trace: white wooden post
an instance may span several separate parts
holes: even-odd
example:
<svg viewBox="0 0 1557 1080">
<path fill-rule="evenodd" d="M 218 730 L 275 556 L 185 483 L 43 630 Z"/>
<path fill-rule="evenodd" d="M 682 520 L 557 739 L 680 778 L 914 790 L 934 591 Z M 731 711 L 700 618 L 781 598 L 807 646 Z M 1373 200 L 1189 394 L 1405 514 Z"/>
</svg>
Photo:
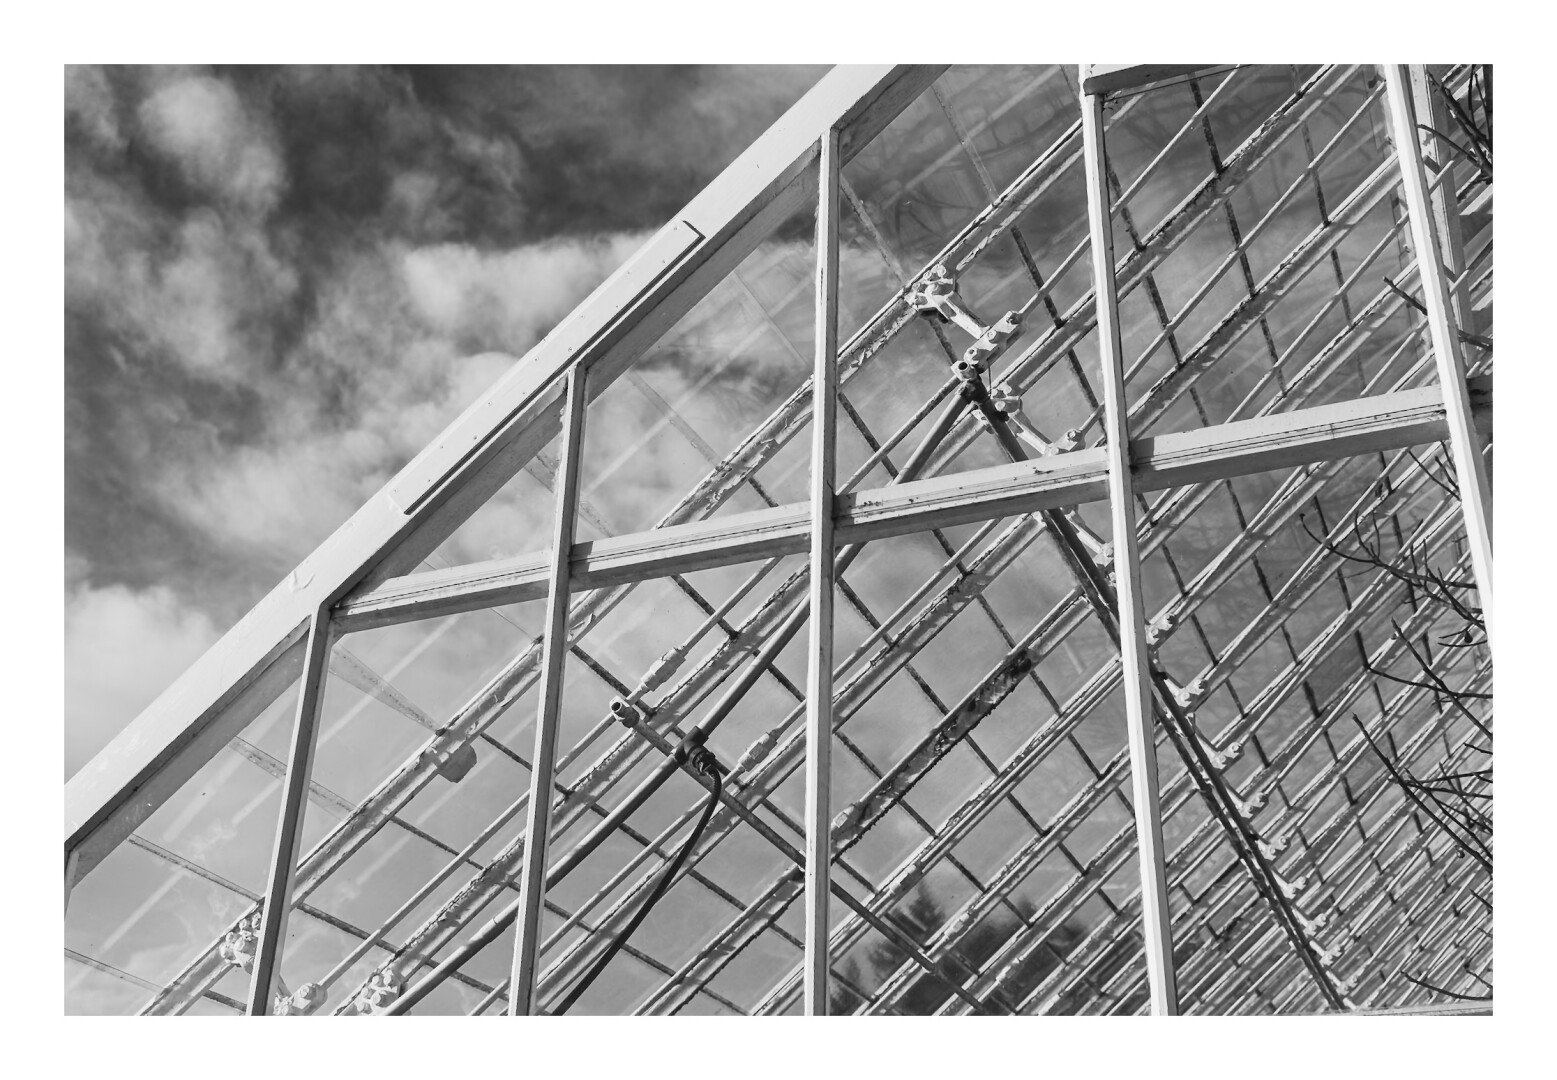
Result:
<svg viewBox="0 0 1557 1080">
<path fill-rule="evenodd" d="M 520 887 L 521 893 L 514 948 L 508 1006 L 508 1015 L 531 1015 L 535 1012 L 534 989 L 542 924 L 557 741 L 566 658 L 571 556 L 574 539 L 586 399 L 586 372 L 577 365 L 568 374 L 562 421 L 562 443 L 554 489 L 555 505 L 541 679 Z"/>
<path fill-rule="evenodd" d="M 1405 65 L 1385 65 L 1387 89 L 1396 148 L 1449 433 L 1449 440 L 1473 568 L 1486 627 L 1489 651 L 1493 649 L 1492 514 L 1491 491 L 1480 441 L 1473 425 L 1466 373 L 1431 203 L 1412 103 L 1410 75 Z"/>
<path fill-rule="evenodd" d="M 250 1016 L 270 1014 L 273 984 L 280 969 L 305 812 L 332 642 L 329 606 L 320 606 L 311 618 L 280 812 L 266 888 L 247 1011 Z"/>
<path fill-rule="evenodd" d="M 1110 202 L 1104 159 L 1103 98 L 1089 93 L 1083 99 L 1083 132 L 1091 247 L 1105 407 L 1105 422 L 1120 643 L 1142 891 L 1142 914 L 1152 1012 L 1158 1015 L 1178 1014 L 1167 892 L 1152 714 L 1152 690 L 1147 647 L 1128 430 L 1128 408 L 1117 305 Z"/>
<path fill-rule="evenodd" d="M 836 465 L 837 342 L 839 175 L 839 132 L 833 127 L 821 140 L 816 242 L 815 363 L 813 382 L 812 457 L 809 599 L 810 621 L 806 694 L 805 910 L 804 1007 L 805 1015 L 827 1015 L 829 978 L 830 818 L 830 769 L 832 732 L 833 602 L 835 552 L 833 515 Z"/>
</svg>

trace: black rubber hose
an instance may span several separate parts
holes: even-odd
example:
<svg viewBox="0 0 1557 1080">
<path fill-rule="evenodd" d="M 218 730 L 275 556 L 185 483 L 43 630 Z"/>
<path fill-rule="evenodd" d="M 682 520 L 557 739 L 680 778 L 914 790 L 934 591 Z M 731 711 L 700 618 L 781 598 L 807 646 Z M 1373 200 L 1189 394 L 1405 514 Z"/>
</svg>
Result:
<svg viewBox="0 0 1557 1080">
<path fill-rule="evenodd" d="M 564 1014 L 605 969 L 665 893 L 691 851 L 701 838 L 720 799 L 722 783 L 719 769 L 710 763 L 710 767 L 699 769 L 712 780 L 713 785 L 698 821 L 674 859 L 663 871 L 653 891 L 626 926 L 583 978 L 574 986 L 560 1006 L 553 1011 L 553 1015 Z"/>
</svg>

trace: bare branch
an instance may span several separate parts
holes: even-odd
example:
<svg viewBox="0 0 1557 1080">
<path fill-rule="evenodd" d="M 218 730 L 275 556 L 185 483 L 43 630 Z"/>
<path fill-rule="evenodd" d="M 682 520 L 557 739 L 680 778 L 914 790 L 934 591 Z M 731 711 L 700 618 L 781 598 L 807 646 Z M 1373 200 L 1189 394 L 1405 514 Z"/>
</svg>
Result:
<svg viewBox="0 0 1557 1080">
<path fill-rule="evenodd" d="M 1427 314 L 1425 306 L 1398 286 L 1395 282 L 1386 275 L 1382 279 L 1388 287 L 1410 305 L 1423 315 Z M 1490 340 L 1459 329 L 1458 336 L 1464 342 L 1489 351 L 1493 350 L 1493 345 Z"/>
<path fill-rule="evenodd" d="M 1401 976 L 1417 987 L 1455 999 L 1469 1001 L 1493 1001 L 1492 995 L 1470 995 L 1451 991 L 1446 989 L 1416 978 L 1402 970 Z"/>
</svg>

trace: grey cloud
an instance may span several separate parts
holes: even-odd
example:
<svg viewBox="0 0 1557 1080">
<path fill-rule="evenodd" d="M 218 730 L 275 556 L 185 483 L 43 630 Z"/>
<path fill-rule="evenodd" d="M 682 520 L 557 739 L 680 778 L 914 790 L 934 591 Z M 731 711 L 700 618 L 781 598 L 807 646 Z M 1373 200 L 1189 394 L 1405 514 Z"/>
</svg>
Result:
<svg viewBox="0 0 1557 1080">
<path fill-rule="evenodd" d="M 137 114 L 152 146 L 175 162 L 189 180 L 219 200 L 229 200 L 247 209 L 262 213 L 272 208 L 284 189 L 286 177 L 279 150 L 264 118 L 240 97 L 235 88 L 224 80 L 208 76 L 190 76 L 162 86 L 142 102 Z"/>
</svg>

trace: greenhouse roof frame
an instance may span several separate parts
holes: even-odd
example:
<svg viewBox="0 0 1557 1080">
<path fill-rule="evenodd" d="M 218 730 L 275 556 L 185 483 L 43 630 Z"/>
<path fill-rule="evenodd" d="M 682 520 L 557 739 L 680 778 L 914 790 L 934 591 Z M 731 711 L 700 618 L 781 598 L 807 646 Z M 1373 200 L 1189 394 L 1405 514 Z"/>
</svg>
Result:
<svg viewBox="0 0 1557 1080">
<path fill-rule="evenodd" d="M 265 888 L 248 891 L 189 858 L 164 851 L 165 862 L 245 896 L 244 913 L 159 988 L 144 1011 L 181 1013 L 200 1001 L 234 1002 L 216 986 L 235 969 L 250 973 L 247 1012 L 313 1010 L 279 981 L 292 909 L 357 940 L 316 987 L 359 973 L 339 1012 L 408 1012 L 452 977 L 514 1013 L 544 1012 L 605 950 L 659 871 L 615 893 L 695 816 L 685 801 L 660 836 L 634 825 L 675 777 L 708 787 L 714 832 L 675 880 L 694 880 L 740 914 L 676 962 L 628 950 L 656 978 L 630 1007 L 656 1013 L 706 1001 L 731 1011 L 909 1010 L 935 986 L 940 1010 L 1043 1011 L 1077 1008 L 1356 1010 L 1424 1001 L 1380 973 L 1408 944 L 1442 986 L 1468 987 L 1490 963 L 1490 917 L 1461 917 L 1491 873 L 1445 866 L 1446 842 L 1365 753 L 1388 728 L 1397 759 L 1462 770 L 1491 712 L 1490 347 L 1474 312 L 1490 308 L 1490 177 L 1481 192 L 1412 114 L 1444 124 L 1426 68 L 1388 65 L 1380 87 L 1357 67 L 1320 67 L 1265 102 L 1224 157 L 1212 129 L 1257 74 L 1243 67 L 1083 65 L 1072 91 L 1082 115 L 1034 140 L 1022 168 L 991 175 L 989 133 L 1053 68 L 969 127 L 939 66 L 838 67 L 276 588 L 66 786 L 65 898 L 121 845 L 164 850 L 136 832 L 235 740 L 275 777 L 282 799 Z M 736 272 L 806 213 L 814 215 L 810 372 L 723 456 L 633 366 L 734 280 L 765 334 L 798 356 L 786 309 Z M 1442 616 L 1415 603 L 1397 635 L 1372 643 L 1408 591 L 1386 573 L 1351 592 L 1340 572 L 1347 519 L 1322 525 L 1285 584 L 1268 584 L 1258 556 L 1328 491 L 1354 514 L 1393 514 L 1399 547 L 1474 580 L 1487 639 L 1419 686 L 1378 675 Z M 544 599 L 544 630 L 445 723 L 427 716 L 387 678 L 337 647 L 342 638 Z M 655 527 L 607 532 L 588 497 L 586 419 L 619 380 L 646 394 L 661 430 L 681 431 L 713 468 Z M 303 855 L 306 807 L 330 802 L 312 774 L 330 674 L 432 732 L 360 802 L 337 795 L 342 821 Z M 845 168 L 901 126 L 895 153 L 920 170 L 881 189 L 912 192 L 967 156 L 978 209 L 930 229 L 932 256 L 907 270 Z M 375 931 L 305 902 L 392 820 L 455 858 Z M 436 839 L 403 818 L 432 776 L 462 781 L 478 737 L 530 771 L 530 790 L 465 846 Z M 582 644 L 630 588 L 656 580 L 700 605 L 699 628 L 642 676 L 601 665 Z M 839 800 L 830 731 L 901 671 L 916 681 L 937 718 L 889 767 L 841 742 L 873 775 L 853 800 Z M 492 560 L 416 569 L 524 471 L 553 489 L 552 540 Z M 874 437 L 844 388 L 925 316 L 943 365 L 889 440 Z M 878 620 L 843 577 L 870 544 L 933 535 L 947 558 L 888 619 Z M 716 728 L 765 677 L 799 697 L 789 716 L 750 741 L 722 787 L 670 751 Z M 912 657 L 975 605 L 1004 638 L 982 678 L 939 696 L 914 669 Z M 616 690 L 610 711 L 629 731 L 581 776 L 559 780 L 604 728 L 561 755 L 562 685 L 575 660 Z M 1059 601 L 1024 635 L 1007 631 L 984 589 L 1042 534 L 1056 556 Z M 899 280 L 841 341 L 839 232 L 845 216 Z M 697 866 L 741 827 L 766 840 L 787 869 L 748 902 Z M 1340 201 L 1318 192 L 1319 224 L 1289 231 L 1257 281 L 1249 259 L 1295 192 L 1344 155 L 1361 158 Z M 1157 275 L 1224 215 L 1235 246 L 1172 319 Z M 1063 259 L 1023 233 L 1078 163 L 1086 173 L 1086 233 Z M 1029 680 L 1053 707 L 1002 766 L 970 734 Z M 732 957 L 771 933 L 804 953 L 747 1005 L 715 988 Z M 1185 582 L 1167 540 L 1225 488 L 1239 526 Z M 1029 820 L 1033 832 L 983 883 L 952 852 L 997 809 Z M 939 764 L 973 748 L 990 777 L 953 798 L 939 827 L 905 799 Z M 1088 777 L 1042 827 L 1015 792 L 1064 743 Z M 1224 419 L 1211 420 L 1196 390 L 1233 369 L 1242 337 L 1259 331 L 1272 361 Z M 1064 438 L 1026 416 L 1021 396 L 1068 363 L 1087 403 Z M 929 837 L 889 874 L 844 860 L 877 824 L 906 811 Z M 914 926 L 908 894 L 948 864 L 975 884 L 973 897 L 943 924 Z M 1196 612 L 1252 565 L 1264 592 L 1217 651 Z M 778 501 L 756 479 L 814 414 L 806 500 Z M 550 893 L 621 834 L 643 847 L 570 914 Z M 1280 636 L 1289 653 L 1220 731 L 1195 718 Z M 1117 157 L 1104 143 L 1126 113 L 1183 89 L 1194 107 Z M 1096 667 L 1062 700 L 1037 674 L 1072 633 L 1100 633 Z M 1118 686 L 1124 693 L 1125 745 L 1104 764 L 1090 759 L 1075 730 Z M 1234 217 L 1301 130 L 1308 161 L 1251 230 Z M 295 684 L 302 689 L 286 761 L 240 738 Z M 535 750 L 528 762 L 485 732 L 537 681 Z M 1194 678 L 1171 679 L 1165 640 L 1192 622 L 1211 660 Z M 398 947 L 384 937 L 466 863 L 479 869 Z M 1065 843 L 1118 800 L 1134 820 L 1084 858 Z M 1013 904 L 1013 891 L 1060 854 L 1075 867 L 1032 912 Z M 764 561 L 756 576 L 715 605 L 685 576 Z M 513 926 L 511 979 L 483 982 L 462 969 Z M 1299 649 L 1290 632 L 1334 579 L 1345 602 Z M 1167 183 L 1194 135 L 1203 134 L 1213 171 L 1188 186 Z M 1329 730 L 1371 690 L 1379 720 L 1339 747 Z M 873 990 L 834 963 L 849 951 L 894 959 Z M 734 625 L 748 592 L 785 557 L 807 561 Z M 1349 296 L 1393 242 L 1399 269 L 1357 310 Z M 729 638 L 653 705 L 649 700 L 714 628 Z M 955 138 L 921 152 L 904 118 L 920 105 Z M 1280 471 L 1263 508 L 1245 514 L 1231 481 Z M 1335 284 L 1274 333 L 1271 320 L 1333 265 Z M 834 625 L 847 609 L 872 630 L 837 666 Z M 784 769 L 805 764 L 803 825 L 781 809 Z M 805 692 L 785 682 L 780 655 L 807 628 Z M 967 283 L 1009 245 L 1013 269 L 974 302 Z M 1388 97 L 1389 150 L 1349 142 Z M 1152 600 L 1142 566 L 1166 555 L 1179 594 Z M 522 836 L 557 837 L 582 820 L 592 827 L 557 860 Z M 840 483 L 843 431 L 859 431 L 871 453 Z M 1350 462 L 1378 459 L 1390 484 L 1370 500 Z M 979 318 L 1016 280 L 1034 291 L 1003 319 Z M 969 936 L 1015 914 L 1015 928 L 983 958 Z M 1273 717 L 1301 689 L 1313 716 L 1291 733 Z M 1446 442 L 1456 499 L 1417 451 Z M 1248 294 L 1198 309 L 1236 265 Z M 1135 306 L 1149 295 L 1160 329 L 1143 353 Z M 509 905 L 457 948 L 453 938 L 496 898 Z M 522 808 L 528 825 L 497 853 L 479 854 Z M 1285 733 L 1250 772 L 1245 748 L 1278 726 Z M 1372 245 L 1347 277 L 1339 250 L 1355 235 Z M 1076 350 L 1095 349 L 1104 394 L 1094 395 Z M 1349 363 L 1358 370 L 1359 397 L 1325 383 Z M 1116 546 L 1079 509 L 1105 502 Z M 738 489 L 757 492 L 762 508 L 720 513 Z M 1054 293 L 1073 271 L 1091 279 L 1060 307 Z M 1173 428 L 1184 399 L 1194 398 L 1202 427 Z M 1464 237 L 1460 202 L 1467 193 L 1484 225 Z M 804 934 L 778 928 L 803 893 Z M 1447 680 L 1481 706 L 1443 708 Z M 1134 861 L 1139 892 L 1107 893 Z M 918 448 L 898 467 L 888 455 L 918 431 Z M 956 465 L 977 444 L 999 463 Z M 1470 77 L 1464 65 L 1444 72 L 1447 93 Z M 1194 317 L 1204 324 L 1187 350 L 1177 338 Z M 943 325 L 971 338 L 959 360 Z M 1337 650 L 1355 645 L 1360 660 L 1338 669 Z M 1309 126 L 1335 131 L 1316 153 Z"/>
</svg>

